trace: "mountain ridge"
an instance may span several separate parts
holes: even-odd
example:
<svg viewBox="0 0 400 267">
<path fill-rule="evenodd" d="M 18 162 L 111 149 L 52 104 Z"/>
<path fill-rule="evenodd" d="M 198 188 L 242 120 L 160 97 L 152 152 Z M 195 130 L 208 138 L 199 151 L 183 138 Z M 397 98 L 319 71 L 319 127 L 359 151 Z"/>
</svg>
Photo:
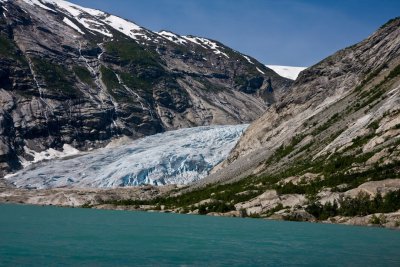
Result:
<svg viewBox="0 0 400 267">
<path fill-rule="evenodd" d="M 161 34 L 150 31 L 134 23 L 101 11 L 81 7 L 63 0 L 19 0 L 13 1 L 1 0 L 0 5 L 0 32 L 4 50 L 1 54 L 1 94 L 2 108 L 0 113 L 3 127 L 0 145 L 0 168 L 2 174 L 20 168 L 20 161 L 31 159 L 25 148 L 39 152 L 52 148 L 60 150 L 66 143 L 80 150 L 105 146 L 112 139 L 123 135 L 137 138 L 165 131 L 193 126 L 248 123 L 261 116 L 265 109 L 291 86 L 292 81 L 280 76 L 260 63 L 215 41 L 201 37 L 185 36 L 185 45 L 175 43 Z"/>
</svg>

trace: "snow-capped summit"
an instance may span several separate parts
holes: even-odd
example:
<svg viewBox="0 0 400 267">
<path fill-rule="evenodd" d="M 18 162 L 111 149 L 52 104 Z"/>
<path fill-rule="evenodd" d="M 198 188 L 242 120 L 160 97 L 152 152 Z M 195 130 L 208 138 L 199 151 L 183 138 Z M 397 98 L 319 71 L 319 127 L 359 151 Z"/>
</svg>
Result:
<svg viewBox="0 0 400 267">
<path fill-rule="evenodd" d="M 137 40 L 138 37 L 150 38 L 146 34 L 147 31 L 136 24 L 130 21 L 121 18 L 95 9 L 87 8 L 62 0 L 21 0 L 31 5 L 40 7 L 53 12 L 62 11 L 68 16 L 73 18 L 82 26 L 90 32 L 95 32 L 100 33 L 108 37 L 113 37 L 113 35 L 105 26 L 107 25 L 131 38 Z M 64 22 L 75 29 L 80 29 L 80 27 L 74 24 L 67 17 Z M 52 4 L 56 8 L 51 7 Z M 82 33 L 80 30 L 77 31 Z"/>
<path fill-rule="evenodd" d="M 4 133 L 0 142 L 0 176 L 23 166 L 23 162 L 32 160 L 32 155 L 54 149 L 60 153 L 65 143 L 79 150 L 102 147 L 115 138 L 125 135 L 134 139 L 176 129 L 208 125 L 232 125 L 249 123 L 261 116 L 270 104 L 286 92 L 292 81 L 280 76 L 253 58 L 244 55 L 215 40 L 188 35 L 182 36 L 168 31 L 154 32 L 128 20 L 94 9 L 84 7 L 62 0 L 0 0 L 0 39 L 5 45 L 0 54 L 0 74 L 5 90 L 0 90 L 0 123 L 3 117 L 8 121 L 0 124 L 0 132 Z M 271 81 L 274 90 L 268 90 Z"/>
</svg>

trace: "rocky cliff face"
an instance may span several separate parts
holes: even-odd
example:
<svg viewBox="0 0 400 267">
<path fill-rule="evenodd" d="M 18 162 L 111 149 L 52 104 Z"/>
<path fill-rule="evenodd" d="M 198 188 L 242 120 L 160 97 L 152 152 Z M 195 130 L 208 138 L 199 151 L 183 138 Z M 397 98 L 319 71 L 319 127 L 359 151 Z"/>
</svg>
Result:
<svg viewBox="0 0 400 267">
<path fill-rule="evenodd" d="M 172 211 L 232 216 L 244 216 L 249 215 L 258 217 L 293 220 L 324 221 L 357 224 L 373 224 L 394 227 L 400 227 L 400 115 L 400 17 L 390 21 L 363 42 L 342 50 L 302 72 L 292 88 L 274 104 L 269 107 L 264 115 L 249 126 L 226 162 L 214 169 L 214 173 L 164 200 L 157 199 L 145 203 L 156 205 L 164 205 Z"/>
<path fill-rule="evenodd" d="M 400 61 L 400 20 L 396 19 L 389 22 L 367 39 L 357 44 L 339 51 L 315 65 L 301 72 L 290 91 L 275 104 L 268 108 L 267 112 L 250 126 L 233 151 L 224 166 L 248 156 L 260 155 L 264 159 L 280 146 L 289 146 L 293 139 L 304 144 L 319 142 L 329 134 L 337 134 L 365 116 L 369 116 L 368 122 L 382 119 L 382 113 L 378 117 L 374 115 L 378 107 L 382 106 L 394 112 L 397 108 L 393 94 L 398 91 L 397 85 L 398 73 L 396 72 Z M 315 154 L 327 145 L 328 139 L 316 144 Z M 357 137 L 360 133 L 352 133 L 352 137 Z M 364 124 L 359 130 L 366 128 L 368 123 Z M 317 133 L 325 136 L 318 139 Z M 386 103 L 390 99 L 390 104 Z M 306 136 L 308 140 L 303 140 Z M 384 78 L 388 76 L 392 78 Z"/>
<path fill-rule="evenodd" d="M 19 167 L 21 161 L 30 160 L 28 150 L 42 151 L 50 147 L 61 149 L 65 143 L 82 150 L 102 146 L 114 137 L 124 135 L 135 138 L 177 128 L 214 124 L 234 124 L 250 122 L 262 115 L 267 107 L 283 96 L 292 82 L 280 76 L 257 61 L 227 47 L 217 41 L 191 36 L 181 36 L 166 31 L 152 32 L 133 23 L 100 11 L 81 7 L 61 0 L 0 0 L 0 176 L 6 172 Z"/>
</svg>

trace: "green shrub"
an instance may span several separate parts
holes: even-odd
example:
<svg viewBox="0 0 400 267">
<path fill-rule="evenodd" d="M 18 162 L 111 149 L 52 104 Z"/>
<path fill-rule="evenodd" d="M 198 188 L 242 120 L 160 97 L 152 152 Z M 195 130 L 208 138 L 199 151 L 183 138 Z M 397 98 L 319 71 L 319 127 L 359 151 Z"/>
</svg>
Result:
<svg viewBox="0 0 400 267">
<path fill-rule="evenodd" d="M 108 91 L 112 97 L 118 101 L 127 101 L 127 96 L 125 90 L 121 84 L 120 84 L 115 72 L 112 70 L 102 65 L 100 68 L 101 74 L 101 78 L 103 82 L 106 86 Z"/>
<path fill-rule="evenodd" d="M 384 28 L 395 21 L 400 19 L 400 17 L 395 17 L 395 18 L 388 20 L 385 24 L 380 27 L 380 29 L 383 29 Z"/>
<path fill-rule="evenodd" d="M 123 72 L 120 75 L 122 80 L 126 86 L 132 89 L 133 90 L 144 90 L 150 92 L 151 92 L 152 88 L 152 82 L 143 78 L 136 77 L 135 75 Z"/>
<path fill-rule="evenodd" d="M 18 48 L 17 46 L 12 39 L 10 39 L 2 34 L 0 34 L 0 56 L 3 56 L 11 58 L 18 61 L 18 62 L 27 67 L 29 66 L 27 61 L 23 54 Z"/>
<path fill-rule="evenodd" d="M 265 213 L 267 217 L 271 216 L 272 215 L 276 212 L 281 210 L 285 208 L 284 207 L 282 203 L 277 204 L 274 208 L 273 208 L 269 210 Z"/>
<path fill-rule="evenodd" d="M 327 218 L 339 215 L 344 216 L 365 216 L 370 214 L 379 213 L 387 213 L 396 211 L 400 209 L 400 190 L 387 193 L 383 198 L 381 194 L 377 194 L 372 200 L 369 195 L 365 193 L 360 193 L 354 198 L 347 197 L 343 199 L 340 199 L 338 203 L 334 202 L 333 204 L 329 202 L 323 205 L 318 202 L 311 203 L 305 210 L 315 217 L 320 220 L 326 220 Z M 380 224 L 385 223 L 380 217 L 378 223 L 374 224 Z"/>
<path fill-rule="evenodd" d="M 208 213 L 213 212 L 223 213 L 231 211 L 236 209 L 235 208 L 234 205 L 230 203 L 226 203 L 222 201 L 214 201 L 209 203 L 201 205 L 198 208 L 199 214 L 203 215 Z"/>
<path fill-rule="evenodd" d="M 389 74 L 387 77 L 389 79 L 395 78 L 396 77 L 400 75 L 400 65 L 397 65 Z"/>
<path fill-rule="evenodd" d="M 379 217 L 374 214 L 373 214 L 369 221 L 369 223 L 376 225 L 380 225 L 380 226 L 384 225 L 387 221 L 385 216 L 382 213 Z"/>
<path fill-rule="evenodd" d="M 87 68 L 79 66 L 74 66 L 73 69 L 74 72 L 81 81 L 86 84 L 91 86 L 95 86 L 95 84 L 94 82 L 91 74 Z"/>
<path fill-rule="evenodd" d="M 86 203 L 85 203 L 80 207 L 83 208 L 91 208 L 94 206 L 92 205 L 88 202 Z"/>
<path fill-rule="evenodd" d="M 120 62 L 124 65 L 132 64 L 136 65 L 151 66 L 159 67 L 159 59 L 158 55 L 154 52 L 145 49 L 133 40 L 127 40 L 123 39 L 125 40 L 120 40 L 107 43 L 105 46 L 107 53 L 119 58 Z"/>
<path fill-rule="evenodd" d="M 374 130 L 375 130 L 379 128 L 379 122 L 378 121 L 374 121 L 368 125 L 368 127 Z"/>
</svg>

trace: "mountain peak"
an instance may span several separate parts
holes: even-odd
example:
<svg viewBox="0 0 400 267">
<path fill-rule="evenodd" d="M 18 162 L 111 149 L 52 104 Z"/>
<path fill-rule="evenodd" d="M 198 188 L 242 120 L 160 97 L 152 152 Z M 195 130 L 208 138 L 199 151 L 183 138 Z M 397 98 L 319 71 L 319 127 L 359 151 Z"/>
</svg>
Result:
<svg viewBox="0 0 400 267">
<path fill-rule="evenodd" d="M 79 150 L 102 147 L 115 138 L 122 136 L 137 138 L 170 130 L 205 125 L 249 123 L 262 115 L 268 106 L 281 96 L 292 83 L 266 67 L 255 59 L 244 56 L 219 42 L 203 37 L 183 36 L 167 31 L 156 33 L 125 19 L 97 10 L 83 7 L 61 0 L 1 0 L 0 17 L 0 42 L 6 44 L 0 51 L 0 123 L 5 117 L 11 130 L 0 129 L 0 133 L 7 132 L 0 141 L 0 172 L 12 170 L 31 160 L 28 151 L 42 152 L 51 149 L 61 150 L 67 144 Z M 267 90 L 272 86 L 274 90 Z"/>
<path fill-rule="evenodd" d="M 66 24 L 74 28 L 84 29 L 90 33 L 96 32 L 112 39 L 113 35 L 107 27 L 108 26 L 137 41 L 140 38 L 149 39 L 146 33 L 146 30 L 132 22 L 96 9 L 87 8 L 62 0 L 20 0 L 30 5 L 39 7 L 51 12 L 60 13 L 68 17 Z M 71 19 L 75 20 L 79 25 L 72 26 Z"/>
</svg>

